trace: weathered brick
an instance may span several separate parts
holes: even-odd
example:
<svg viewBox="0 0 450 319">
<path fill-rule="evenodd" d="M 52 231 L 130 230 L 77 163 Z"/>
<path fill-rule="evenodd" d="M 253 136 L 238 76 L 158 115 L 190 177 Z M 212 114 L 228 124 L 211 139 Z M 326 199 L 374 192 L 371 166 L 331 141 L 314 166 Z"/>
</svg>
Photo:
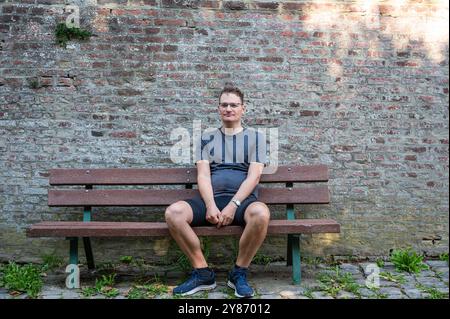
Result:
<svg viewBox="0 0 450 319">
<path fill-rule="evenodd" d="M 277 10 L 279 6 L 279 3 L 277 2 L 256 2 L 256 7 L 260 9 L 264 9 Z"/>
<path fill-rule="evenodd" d="M 246 9 L 246 5 L 245 2 L 241 1 L 224 1 L 223 3 L 223 7 L 230 10 L 242 10 Z"/>
<path fill-rule="evenodd" d="M 128 0 L 128 3 L 132 5 L 142 5 L 153 6 L 157 5 L 157 0 Z"/>
<path fill-rule="evenodd" d="M 160 28 L 150 27 L 147 28 L 145 28 L 144 31 L 146 34 L 156 34 L 160 33 Z"/>
<path fill-rule="evenodd" d="M 318 116 L 320 113 L 320 111 L 313 111 L 303 110 L 305 111 L 300 111 L 300 115 L 303 116 Z"/>
<path fill-rule="evenodd" d="M 186 20 L 178 19 L 156 19 L 154 22 L 155 25 L 170 26 L 186 26 Z"/>
<path fill-rule="evenodd" d="M 415 155 L 408 155 L 404 157 L 405 160 L 410 161 L 415 161 L 417 160 L 417 156 Z"/>
<path fill-rule="evenodd" d="M 73 86 L 73 79 L 71 78 L 59 78 L 58 81 L 58 86 Z"/>
<path fill-rule="evenodd" d="M 104 132 L 98 131 L 91 131 L 91 135 L 95 137 L 99 137 L 104 136 Z"/>
<path fill-rule="evenodd" d="M 162 50 L 162 49 L 161 45 L 146 45 L 145 47 L 145 51 L 150 52 L 158 52 Z"/>
<path fill-rule="evenodd" d="M 2 13 L 5 14 L 9 14 L 14 12 L 15 6 L 9 5 L 3 5 L 2 8 Z"/>
<path fill-rule="evenodd" d="M 408 66 L 415 67 L 419 65 L 417 62 L 411 61 L 398 61 L 396 64 L 399 66 L 406 67 L 404 66 L 410 67 Z"/>
<path fill-rule="evenodd" d="M 121 131 L 119 132 L 113 132 L 109 135 L 112 137 L 119 138 L 136 138 L 137 136 L 136 132 L 128 131 Z"/>
<path fill-rule="evenodd" d="M 93 62 L 92 64 L 92 68 L 105 68 L 107 65 L 107 63 L 105 62 Z"/>
<path fill-rule="evenodd" d="M 278 63 L 283 62 L 283 58 L 282 57 L 268 56 L 266 57 L 259 57 L 255 60 L 262 62 L 269 62 Z"/>
<path fill-rule="evenodd" d="M 178 50 L 178 46 L 174 45 L 164 45 L 163 50 L 165 52 L 174 52 Z"/>
<path fill-rule="evenodd" d="M 142 92 L 140 91 L 128 88 L 124 89 L 121 89 L 117 90 L 117 94 L 120 96 L 131 96 L 142 95 Z"/>
<path fill-rule="evenodd" d="M 41 7 L 33 7 L 35 8 L 31 8 L 30 14 L 33 15 L 41 15 L 45 14 L 46 11 L 45 8 Z"/>
<path fill-rule="evenodd" d="M 173 8 L 198 8 L 202 2 L 206 2 L 205 1 L 195 0 L 162 0 L 160 4 L 164 7 Z"/>
<path fill-rule="evenodd" d="M 20 18 L 20 16 L 16 15 L 1 15 L 0 18 L 0 23 L 8 23 L 17 22 Z"/>
<path fill-rule="evenodd" d="M 283 9 L 286 10 L 296 10 L 294 11 L 303 10 L 306 6 L 306 4 L 305 3 L 291 2 L 286 2 L 282 4 Z"/>
</svg>

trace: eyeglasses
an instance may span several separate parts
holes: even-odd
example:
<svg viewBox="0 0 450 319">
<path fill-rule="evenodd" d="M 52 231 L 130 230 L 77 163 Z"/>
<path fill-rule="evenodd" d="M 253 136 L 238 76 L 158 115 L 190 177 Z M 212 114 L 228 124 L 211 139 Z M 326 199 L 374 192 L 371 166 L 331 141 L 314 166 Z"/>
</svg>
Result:
<svg viewBox="0 0 450 319">
<path fill-rule="evenodd" d="M 239 103 L 220 103 L 219 106 L 224 109 L 225 109 L 229 106 L 234 109 L 240 106 L 241 105 L 243 104 Z"/>
</svg>

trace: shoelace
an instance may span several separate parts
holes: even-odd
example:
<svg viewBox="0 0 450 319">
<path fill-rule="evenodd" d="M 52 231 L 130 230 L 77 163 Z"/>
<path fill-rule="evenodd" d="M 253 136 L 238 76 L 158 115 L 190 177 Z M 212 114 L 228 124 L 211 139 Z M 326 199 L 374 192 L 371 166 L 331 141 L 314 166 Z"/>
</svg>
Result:
<svg viewBox="0 0 450 319">
<path fill-rule="evenodd" d="M 247 275 L 246 271 L 242 270 L 236 270 L 234 276 L 233 276 L 236 282 L 236 284 L 243 284 L 248 285 L 246 279 L 246 275 Z"/>
<path fill-rule="evenodd" d="M 190 275 L 190 278 L 189 278 L 187 283 L 193 282 L 191 281 L 197 282 L 199 277 L 199 274 L 197 270 L 193 270 Z"/>
<path fill-rule="evenodd" d="M 189 281 L 194 281 L 192 280 L 199 281 L 201 278 L 201 276 L 199 271 L 195 269 L 191 272 L 191 273 Z"/>
</svg>

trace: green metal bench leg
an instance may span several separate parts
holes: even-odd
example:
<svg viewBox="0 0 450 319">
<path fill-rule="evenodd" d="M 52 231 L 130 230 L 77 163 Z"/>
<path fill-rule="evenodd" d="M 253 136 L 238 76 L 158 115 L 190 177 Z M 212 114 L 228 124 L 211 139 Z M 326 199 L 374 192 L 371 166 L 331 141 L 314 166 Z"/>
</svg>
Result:
<svg viewBox="0 0 450 319">
<path fill-rule="evenodd" d="M 74 237 L 75 238 L 69 238 L 70 242 L 70 259 L 69 257 L 70 264 L 73 264 L 78 265 L 78 260 L 79 262 L 78 255 L 78 238 Z"/>
<path fill-rule="evenodd" d="M 288 266 L 292 265 L 293 276 L 292 276 L 294 284 L 300 284 L 301 280 L 301 275 L 300 252 L 300 234 L 290 234 L 288 236 L 287 259 L 287 264 Z M 295 217 L 294 204 L 287 204 L 286 208 L 287 218 L 289 220 L 295 220 L 296 216 Z M 293 182 L 289 182 L 285 184 L 288 187 L 293 187 Z"/>
<path fill-rule="evenodd" d="M 83 237 L 83 241 L 85 252 L 86 257 L 87 261 L 88 269 L 93 270 L 91 269 L 95 269 L 95 265 L 94 261 L 93 254 L 91 246 L 90 238 L 88 237 Z"/>
<path fill-rule="evenodd" d="M 300 235 L 293 235 L 291 238 L 291 243 L 292 269 L 293 273 L 292 276 L 294 284 L 300 284 L 301 280 L 301 270 L 300 249 Z"/>
</svg>

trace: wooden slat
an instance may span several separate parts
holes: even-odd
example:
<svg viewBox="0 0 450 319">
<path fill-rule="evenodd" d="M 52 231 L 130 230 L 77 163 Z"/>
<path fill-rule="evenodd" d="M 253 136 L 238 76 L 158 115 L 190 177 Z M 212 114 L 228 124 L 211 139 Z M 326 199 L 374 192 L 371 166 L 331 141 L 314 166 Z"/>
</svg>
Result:
<svg viewBox="0 0 450 319">
<path fill-rule="evenodd" d="M 307 165 L 303 166 L 299 165 L 293 165 L 291 166 L 279 166 L 275 174 L 265 174 L 261 176 L 260 182 L 264 183 L 269 182 L 275 182 L 279 183 L 290 182 L 327 182 L 329 179 L 329 175 L 328 166 L 324 165 Z"/>
<path fill-rule="evenodd" d="M 197 171 L 195 167 L 190 168 L 155 168 L 143 169 L 121 168 L 99 169 L 51 169 L 49 181 L 50 185 L 155 185 L 196 183 Z M 278 167 L 277 171 L 273 174 L 263 174 L 260 183 L 268 182 L 272 183 L 277 182 L 324 182 L 329 180 L 328 167 L 325 165 L 286 165 Z"/>
<path fill-rule="evenodd" d="M 194 183 L 196 180 L 196 168 L 153 168 L 147 169 L 115 168 L 109 169 L 51 169 L 49 181 L 50 185 L 145 185 Z"/>
<path fill-rule="evenodd" d="M 152 206 L 169 205 L 177 201 L 194 197 L 200 194 L 198 190 L 191 189 L 161 190 L 150 189 L 148 190 L 137 189 L 133 190 L 49 190 L 48 201 L 48 206 Z M 329 203 L 329 194 L 327 186 L 317 186 L 309 188 L 266 188 L 260 187 L 258 199 L 267 204 L 325 204 Z"/>
<path fill-rule="evenodd" d="M 32 237 L 128 237 L 151 236 L 170 236 L 166 223 L 158 222 L 153 223 L 145 222 L 43 222 L 31 226 L 27 231 L 27 236 Z M 302 233 L 306 234 L 315 233 L 340 233 L 340 226 L 336 221 L 329 219 L 303 219 L 299 220 L 271 220 L 268 229 L 268 234 L 298 234 Z M 239 226 L 227 226 L 219 229 L 209 226 L 204 226 L 200 227 L 192 227 L 197 235 L 206 236 L 240 235 L 244 229 Z"/>
</svg>

